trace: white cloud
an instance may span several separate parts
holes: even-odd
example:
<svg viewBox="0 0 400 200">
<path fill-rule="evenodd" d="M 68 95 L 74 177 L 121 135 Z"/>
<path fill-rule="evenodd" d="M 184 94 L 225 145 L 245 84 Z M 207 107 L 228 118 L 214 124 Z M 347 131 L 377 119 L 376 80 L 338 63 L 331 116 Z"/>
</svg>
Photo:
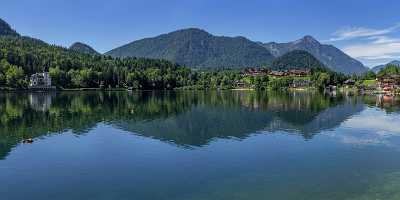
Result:
<svg viewBox="0 0 400 200">
<path fill-rule="evenodd" d="M 343 48 L 344 52 L 353 57 L 358 58 L 370 60 L 383 59 L 394 59 L 400 57 L 400 41 L 391 42 L 387 42 L 385 43 L 381 41 L 377 40 L 374 41 L 365 43 L 349 45 Z"/>
<path fill-rule="evenodd" d="M 346 144 L 359 145 L 380 145 L 387 144 L 388 142 L 386 138 L 376 137 L 378 138 L 365 138 L 354 136 L 341 136 L 341 141 Z"/>
<path fill-rule="evenodd" d="M 376 56 L 368 56 L 358 57 L 361 59 L 372 60 L 376 60 L 378 62 L 379 60 L 392 59 L 396 59 L 400 56 L 394 55 L 380 55 Z"/>
<path fill-rule="evenodd" d="M 343 126 L 346 127 L 354 129 L 368 130 L 373 131 L 377 134 L 383 136 L 395 135 L 400 136 L 400 127 L 398 123 L 400 120 L 400 116 L 398 115 L 385 115 L 375 111 L 366 111 L 365 110 L 364 115 L 359 115 L 352 118 L 344 122 Z"/>
<path fill-rule="evenodd" d="M 325 41 L 329 42 L 333 42 L 346 41 L 346 45 L 341 48 L 345 53 L 361 61 L 366 65 L 372 67 L 378 65 L 387 63 L 395 59 L 400 59 L 400 37 L 394 37 L 400 29 L 400 23 L 393 26 L 381 29 L 377 29 L 362 27 L 358 27 L 344 28 L 339 30 L 334 33 L 332 38 Z"/>
<path fill-rule="evenodd" d="M 346 40 L 360 38 L 365 37 L 378 36 L 388 34 L 393 32 L 400 28 L 400 24 L 396 24 L 396 25 L 387 28 L 381 29 L 374 29 L 362 27 L 351 27 L 343 28 L 337 31 L 333 34 L 334 37 L 329 39 L 328 41 L 332 42 Z"/>
<path fill-rule="evenodd" d="M 392 38 L 387 36 L 372 36 L 367 39 L 372 40 L 373 40 L 373 43 L 378 44 L 392 43 L 396 42 L 400 42 L 400 39 L 396 38 Z"/>
<path fill-rule="evenodd" d="M 364 111 L 360 114 L 354 116 L 346 121 L 342 125 L 342 131 L 338 132 L 332 132 L 330 136 L 338 139 L 342 142 L 347 144 L 358 145 L 385 145 L 394 146 L 398 149 L 400 147 L 398 142 L 392 140 L 391 138 L 396 137 L 400 137 L 400 126 L 397 124 L 400 120 L 400 116 L 398 115 L 383 114 L 382 111 L 378 111 L 373 109 L 369 109 Z"/>
</svg>

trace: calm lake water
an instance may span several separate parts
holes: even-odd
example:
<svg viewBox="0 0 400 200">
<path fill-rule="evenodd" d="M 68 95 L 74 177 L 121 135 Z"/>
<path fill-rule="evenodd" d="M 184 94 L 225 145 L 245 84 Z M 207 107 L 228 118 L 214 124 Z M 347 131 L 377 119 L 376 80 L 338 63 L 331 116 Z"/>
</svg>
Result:
<svg viewBox="0 0 400 200">
<path fill-rule="evenodd" d="M 369 96 L 326 95 L 306 92 L 274 93 L 247 91 L 210 92 L 77 92 L 48 94 L 42 93 L 0 93 L 0 200 L 108 200 L 112 199 L 123 200 L 247 200 L 260 199 L 285 200 L 400 200 L 400 99 Z M 23 144 L 23 138 L 34 138 L 33 144 Z"/>
</svg>

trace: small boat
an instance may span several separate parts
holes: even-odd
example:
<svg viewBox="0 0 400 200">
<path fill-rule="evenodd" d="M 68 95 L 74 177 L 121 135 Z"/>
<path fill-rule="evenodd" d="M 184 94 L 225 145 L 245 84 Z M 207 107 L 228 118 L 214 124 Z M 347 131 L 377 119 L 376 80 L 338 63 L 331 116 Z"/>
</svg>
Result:
<svg viewBox="0 0 400 200">
<path fill-rule="evenodd" d="M 31 138 L 27 138 L 29 139 L 24 139 L 22 142 L 25 144 L 30 144 L 34 142 L 35 141 Z"/>
</svg>

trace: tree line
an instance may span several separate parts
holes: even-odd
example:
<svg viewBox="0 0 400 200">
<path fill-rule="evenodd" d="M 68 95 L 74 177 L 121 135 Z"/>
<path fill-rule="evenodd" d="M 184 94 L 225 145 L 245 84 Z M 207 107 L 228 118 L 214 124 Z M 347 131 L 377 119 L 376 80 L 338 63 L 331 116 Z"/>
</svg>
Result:
<svg viewBox="0 0 400 200">
<path fill-rule="evenodd" d="M 59 88 L 97 88 L 101 87 L 122 88 L 130 87 L 134 89 L 174 89 L 178 88 L 191 89 L 227 89 L 236 87 L 236 83 L 240 81 L 245 81 L 247 85 L 257 88 L 266 88 L 268 87 L 276 89 L 288 87 L 292 80 L 291 76 L 277 79 L 272 79 L 267 76 L 246 78 L 242 74 L 241 70 L 195 70 L 164 60 L 140 58 L 115 58 L 103 55 L 92 55 L 70 50 L 59 46 L 49 45 L 42 41 L 27 37 L 0 37 L 0 87 L 19 88 L 27 88 L 29 84 L 29 78 L 32 74 L 45 71 L 48 71 L 52 79 L 53 84 Z M 339 84 L 344 81 L 347 77 L 342 74 L 335 73 L 327 69 L 319 69 L 313 70 L 311 79 L 316 86 L 322 88 L 330 84 Z"/>
</svg>

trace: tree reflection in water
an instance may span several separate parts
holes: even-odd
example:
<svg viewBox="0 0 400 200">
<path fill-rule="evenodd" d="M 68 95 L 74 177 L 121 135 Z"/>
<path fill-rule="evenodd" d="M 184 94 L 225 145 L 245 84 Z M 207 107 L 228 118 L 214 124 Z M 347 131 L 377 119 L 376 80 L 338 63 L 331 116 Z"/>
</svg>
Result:
<svg viewBox="0 0 400 200">
<path fill-rule="evenodd" d="M 245 138 L 252 134 L 262 131 L 272 132 L 282 130 L 302 135 L 306 139 L 312 139 L 313 135 L 318 134 L 321 130 L 333 128 L 351 116 L 363 110 L 365 103 L 371 106 L 375 106 L 379 99 L 375 97 L 349 97 L 341 95 L 330 96 L 312 92 L 268 92 L 242 91 L 182 91 L 177 92 L 169 91 L 158 92 L 76 92 L 46 93 L 0 93 L 0 158 L 4 158 L 9 153 L 11 149 L 25 138 L 36 138 L 50 134 L 62 133 L 68 130 L 76 134 L 85 134 L 99 123 L 105 123 L 132 133 L 172 143 L 181 147 L 202 146 L 207 144 L 215 138 Z M 390 102 L 384 102 L 381 107 L 390 112 L 398 110 L 399 101 L 394 99 Z"/>
</svg>

